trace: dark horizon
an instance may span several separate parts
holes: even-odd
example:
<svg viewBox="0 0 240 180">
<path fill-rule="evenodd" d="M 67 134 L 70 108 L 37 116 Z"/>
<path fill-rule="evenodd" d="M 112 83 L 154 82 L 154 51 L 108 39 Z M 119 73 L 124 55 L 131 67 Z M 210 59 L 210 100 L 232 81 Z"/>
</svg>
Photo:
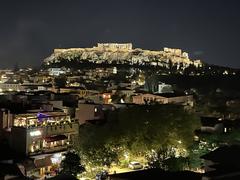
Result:
<svg viewBox="0 0 240 180">
<path fill-rule="evenodd" d="M 164 47 L 179 48 L 190 53 L 190 58 L 199 59 L 207 63 L 237 68 L 240 68 L 240 61 L 238 61 L 238 45 L 240 38 L 239 34 L 240 30 L 240 12 L 239 10 L 240 4 L 237 0 L 227 1 L 212 0 L 194 1 L 187 0 L 181 1 L 174 0 L 166 1 L 148 0 L 116 1 L 104 0 L 99 2 L 95 0 L 87 1 L 69 1 L 63 0 L 41 1 L 33 2 L 29 0 L 16 1 L 10 0 L 11 1 L 2 2 L 0 8 L 0 18 L 2 25 L 0 29 L 0 68 L 13 67 L 16 63 L 21 66 L 25 66 L 29 65 L 34 66 L 40 65 L 43 59 L 50 55 L 54 48 L 83 47 L 91 47 L 100 42 L 129 42 L 133 43 L 133 47 L 138 47 L 143 49 L 160 50 Z"/>
</svg>

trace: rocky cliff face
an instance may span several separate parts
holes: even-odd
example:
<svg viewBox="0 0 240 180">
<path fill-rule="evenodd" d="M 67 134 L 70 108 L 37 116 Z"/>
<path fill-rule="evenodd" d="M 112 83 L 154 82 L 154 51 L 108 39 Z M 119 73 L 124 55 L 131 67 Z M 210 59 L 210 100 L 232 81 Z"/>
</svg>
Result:
<svg viewBox="0 0 240 180">
<path fill-rule="evenodd" d="M 201 67 L 203 63 L 199 60 L 193 60 L 189 59 L 188 54 L 179 49 L 164 48 L 164 50 L 160 51 L 156 51 L 144 50 L 137 48 L 138 49 L 125 48 L 127 49 L 121 48 L 115 44 L 112 48 L 111 44 L 109 45 L 104 44 L 104 46 L 99 46 L 91 48 L 81 48 L 59 49 L 55 49 L 53 53 L 48 57 L 44 60 L 44 64 L 49 65 L 53 63 L 57 63 L 63 60 L 72 61 L 87 61 L 97 63 L 108 63 L 110 64 L 114 62 L 120 64 L 127 63 L 131 65 L 136 64 L 149 64 L 155 66 L 163 66 L 168 67 L 170 64 L 184 67 L 188 67 L 191 63 L 192 64 L 197 67 Z M 120 44 L 123 45 L 125 44 Z"/>
</svg>

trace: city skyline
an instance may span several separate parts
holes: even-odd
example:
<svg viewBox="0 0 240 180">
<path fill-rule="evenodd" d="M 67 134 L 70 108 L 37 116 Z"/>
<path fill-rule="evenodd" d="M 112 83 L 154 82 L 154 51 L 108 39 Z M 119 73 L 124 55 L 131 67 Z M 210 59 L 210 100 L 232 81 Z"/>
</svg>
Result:
<svg viewBox="0 0 240 180">
<path fill-rule="evenodd" d="M 240 67 L 240 62 L 238 62 L 238 45 L 240 25 L 238 21 L 240 14 L 238 10 L 239 2 L 232 0 L 231 2 L 217 1 L 184 1 L 184 3 L 173 0 L 169 2 L 159 1 L 126 1 L 112 2 L 107 0 L 99 2 L 94 0 L 86 2 L 82 1 L 53 1 L 49 2 L 45 1 L 32 2 L 27 0 L 19 2 L 12 0 L 13 1 L 3 2 L 0 8 L 0 19 L 3 25 L 0 29 L 0 67 L 4 68 L 8 67 L 12 67 L 17 63 L 21 66 L 29 65 L 34 66 L 40 65 L 45 57 L 50 55 L 54 48 L 85 47 L 91 47 L 99 42 L 114 42 L 118 43 L 131 42 L 136 47 L 153 50 L 159 50 L 164 47 L 179 48 L 189 52 L 191 58 L 200 59 L 207 63 L 238 68 Z"/>
</svg>

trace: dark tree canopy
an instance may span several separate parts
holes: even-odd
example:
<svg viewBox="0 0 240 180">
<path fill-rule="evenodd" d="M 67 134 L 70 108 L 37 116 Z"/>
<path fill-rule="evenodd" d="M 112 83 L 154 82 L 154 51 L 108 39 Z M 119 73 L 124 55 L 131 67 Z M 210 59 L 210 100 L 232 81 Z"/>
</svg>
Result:
<svg viewBox="0 0 240 180">
<path fill-rule="evenodd" d="M 65 87 L 67 78 L 65 77 L 67 76 L 62 75 L 61 76 L 55 77 L 54 82 L 56 86 L 60 88 Z"/>
<path fill-rule="evenodd" d="M 67 152 L 65 155 L 65 159 L 62 160 L 61 165 L 62 170 L 61 173 L 64 174 L 77 176 L 77 174 L 82 173 L 85 169 L 81 164 L 81 160 L 78 154 L 74 152 Z"/>
<path fill-rule="evenodd" d="M 123 153 L 129 152 L 136 155 L 144 156 L 148 151 L 171 147 L 187 149 L 193 142 L 194 130 L 200 127 L 199 119 L 195 115 L 184 110 L 183 106 L 171 105 L 154 105 L 152 106 L 136 106 L 118 110 L 110 113 L 106 124 L 96 125 L 88 124 L 80 128 L 80 149 L 84 155 L 89 157 L 86 159 L 97 160 L 103 158 L 107 159 L 108 164 L 111 160 L 116 162 L 119 157 L 123 156 Z M 109 159 L 105 158 L 110 154 Z M 107 154 L 106 151 L 110 151 Z M 95 153 L 96 157 L 93 157 Z"/>
</svg>

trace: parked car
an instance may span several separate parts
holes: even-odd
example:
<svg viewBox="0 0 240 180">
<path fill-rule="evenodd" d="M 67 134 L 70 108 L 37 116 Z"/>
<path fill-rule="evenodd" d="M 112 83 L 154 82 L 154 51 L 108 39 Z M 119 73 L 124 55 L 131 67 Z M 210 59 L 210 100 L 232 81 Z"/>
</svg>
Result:
<svg viewBox="0 0 240 180">
<path fill-rule="evenodd" d="M 148 165 L 144 165 L 143 168 L 146 169 L 150 169 L 150 166 Z"/>
<path fill-rule="evenodd" d="M 139 162 L 130 162 L 129 167 L 129 168 L 134 170 L 141 169 L 143 168 L 143 164 L 142 166 Z"/>
</svg>

